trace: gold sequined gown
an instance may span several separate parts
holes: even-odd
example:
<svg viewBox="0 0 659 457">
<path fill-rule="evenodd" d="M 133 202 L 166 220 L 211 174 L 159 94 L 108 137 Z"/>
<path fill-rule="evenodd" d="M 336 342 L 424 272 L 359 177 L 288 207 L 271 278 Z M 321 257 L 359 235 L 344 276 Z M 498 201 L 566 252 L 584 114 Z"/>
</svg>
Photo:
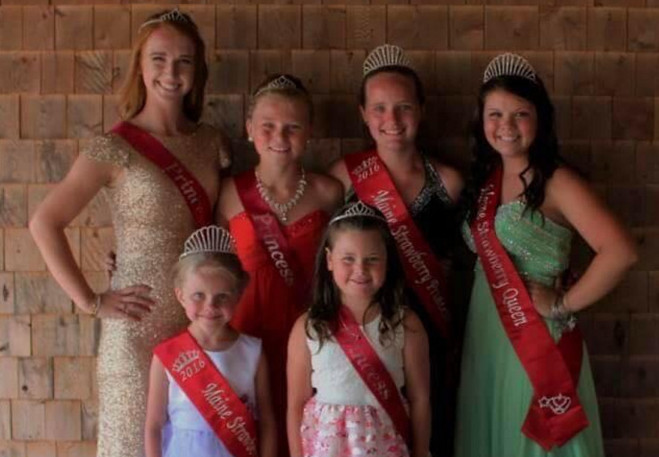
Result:
<svg viewBox="0 0 659 457">
<path fill-rule="evenodd" d="M 130 147 L 125 141 L 112 133 L 93 139 L 82 153 L 95 160 L 112 163 L 123 168 L 119 178 L 107 188 L 116 240 L 116 270 L 112 279 L 112 288 L 117 289 L 138 284 L 147 284 L 152 288 L 151 296 L 156 303 L 150 314 L 140 322 L 117 319 L 102 319 L 97 366 L 99 403 L 98 457 L 140 457 L 144 455 L 143 439 L 148 375 L 153 348 L 160 341 L 182 330 L 188 324 L 182 308 L 175 300 L 170 272 L 179 255 L 185 240 L 195 228 L 192 216 L 178 189 L 162 171 Z M 157 137 L 196 177 L 212 198 L 213 205 L 218 194 L 220 170 L 227 167 L 230 159 L 220 132 L 202 123 L 192 135 L 173 137 Z"/>
</svg>

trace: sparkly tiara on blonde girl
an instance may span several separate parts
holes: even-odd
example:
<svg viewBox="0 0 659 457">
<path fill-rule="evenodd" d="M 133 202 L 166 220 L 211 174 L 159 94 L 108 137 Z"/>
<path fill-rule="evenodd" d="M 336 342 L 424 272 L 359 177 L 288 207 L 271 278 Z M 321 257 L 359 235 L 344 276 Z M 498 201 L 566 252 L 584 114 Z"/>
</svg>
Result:
<svg viewBox="0 0 659 457">
<path fill-rule="evenodd" d="M 271 91 L 284 90 L 298 90 L 296 83 L 286 75 L 281 75 L 256 91 L 256 93 L 252 96 L 255 98 L 265 92 Z"/>
<path fill-rule="evenodd" d="M 483 82 L 484 84 L 493 79 L 502 76 L 517 76 L 525 78 L 535 83 L 537 80 L 536 71 L 526 59 L 516 54 L 508 53 L 504 53 L 492 59 L 486 68 L 483 77 Z"/>
<path fill-rule="evenodd" d="M 184 14 L 180 12 L 178 7 L 166 12 L 155 18 L 146 21 L 140 25 L 138 31 L 140 31 L 146 26 L 153 24 L 165 22 L 177 22 L 187 24 L 193 23 Z"/>
<path fill-rule="evenodd" d="M 235 245 L 234 240 L 230 233 L 224 228 L 214 225 L 210 225 L 201 228 L 192 233 L 185 242 L 183 252 L 178 259 L 182 259 L 192 254 L 207 253 L 218 253 L 235 254 Z"/>
<path fill-rule="evenodd" d="M 410 70 L 414 70 L 413 66 L 402 48 L 396 45 L 384 44 L 373 49 L 368 55 L 364 61 L 363 66 L 363 77 L 381 68 L 395 66 L 409 68 Z"/>
<path fill-rule="evenodd" d="M 357 217 L 366 217 L 376 219 L 386 223 L 386 219 L 378 212 L 375 209 L 359 200 L 358 202 L 345 206 L 343 210 L 329 222 L 329 226 L 341 220 Z"/>
</svg>

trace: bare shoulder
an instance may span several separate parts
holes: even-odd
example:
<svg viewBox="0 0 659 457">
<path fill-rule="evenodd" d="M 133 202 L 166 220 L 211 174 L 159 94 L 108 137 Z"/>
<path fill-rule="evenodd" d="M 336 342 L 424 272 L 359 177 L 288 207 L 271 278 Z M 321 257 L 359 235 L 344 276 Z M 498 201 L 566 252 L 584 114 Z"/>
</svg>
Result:
<svg viewBox="0 0 659 457">
<path fill-rule="evenodd" d="M 321 203 L 322 208 L 331 214 L 336 208 L 340 206 L 343 200 L 343 185 L 334 177 L 316 173 L 308 173 L 307 176 L 310 184 L 313 189 L 315 198 L 318 198 Z"/>
<path fill-rule="evenodd" d="M 456 169 L 439 161 L 435 158 L 431 158 L 430 161 L 445 187 L 449 195 L 454 202 L 457 202 L 464 186 L 464 179 L 461 173 Z"/>
<path fill-rule="evenodd" d="M 425 333 L 423 325 L 420 319 L 417 314 L 408 307 L 405 311 L 403 319 L 403 323 L 407 331 L 417 332 L 421 331 Z"/>
<path fill-rule="evenodd" d="M 291 330 L 289 337 L 289 345 L 292 344 L 294 345 L 301 342 L 306 340 L 306 328 L 308 315 L 307 311 L 298 317 Z"/>
<path fill-rule="evenodd" d="M 351 185 L 349 176 L 346 164 L 342 157 L 331 164 L 328 169 L 328 174 L 337 180 L 343 185 L 344 191 L 348 189 Z"/>
<path fill-rule="evenodd" d="M 593 192 L 587 182 L 575 171 L 569 167 L 565 166 L 561 166 L 555 170 L 552 176 L 548 181 L 546 190 L 547 194 L 556 195 L 570 194 L 576 191 L 579 192 L 585 191 L 591 193 Z"/>
</svg>

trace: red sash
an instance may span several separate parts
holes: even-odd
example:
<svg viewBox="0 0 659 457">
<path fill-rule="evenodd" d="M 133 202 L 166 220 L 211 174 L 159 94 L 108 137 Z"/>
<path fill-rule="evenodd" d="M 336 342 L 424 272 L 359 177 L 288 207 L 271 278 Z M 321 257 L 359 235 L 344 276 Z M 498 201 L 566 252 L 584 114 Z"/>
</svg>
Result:
<svg viewBox="0 0 659 457">
<path fill-rule="evenodd" d="M 232 455 L 236 457 L 257 457 L 257 430 L 254 418 L 215 365 L 190 333 L 186 330 L 178 335 L 167 340 L 156 347 L 154 352 L 174 379 Z"/>
<path fill-rule="evenodd" d="M 338 330 L 334 333 L 334 337 L 361 378 L 390 417 L 398 433 L 402 436 L 406 443 L 410 443 L 410 424 L 407 412 L 405 408 L 397 387 L 391 375 L 361 330 L 360 326 L 346 307 L 342 306 L 340 310 Z"/>
<path fill-rule="evenodd" d="M 250 170 L 234 177 L 237 193 L 254 227 L 257 236 L 287 287 L 292 287 L 299 271 L 287 239 L 277 218 L 272 212 L 267 204 L 261 197 L 257 189 L 254 170 Z"/>
<path fill-rule="evenodd" d="M 446 339 L 450 338 L 450 315 L 446 299 L 447 295 L 446 279 L 444 269 L 433 253 L 430 247 L 414 222 L 396 188 L 384 164 L 374 150 L 360 153 L 347 155 L 344 159 L 354 189 L 360 200 L 379 209 L 385 217 L 398 248 L 408 284 L 413 288 L 436 327 Z"/>
<path fill-rule="evenodd" d="M 497 237 L 494 228 L 496 211 L 500 201 L 502 170 L 499 166 L 490 177 L 481 191 L 478 202 L 478 211 L 471 228 L 479 258 L 483 266 L 498 313 L 506 333 L 533 386 L 534 394 L 528 413 L 521 431 L 548 451 L 554 446 L 562 446 L 589 424 L 576 392 L 582 360 L 582 336 L 578 328 L 564 332 L 558 344 L 554 342 L 542 318 L 535 309 L 527 290 L 515 267 Z"/>
<path fill-rule="evenodd" d="M 182 195 L 192 214 L 198 228 L 209 225 L 213 222 L 212 206 L 204 189 L 194 176 L 185 167 L 163 144 L 146 131 L 128 122 L 120 122 L 112 128 L 112 132 L 120 136 L 139 153 L 160 168 L 174 183 Z"/>
</svg>

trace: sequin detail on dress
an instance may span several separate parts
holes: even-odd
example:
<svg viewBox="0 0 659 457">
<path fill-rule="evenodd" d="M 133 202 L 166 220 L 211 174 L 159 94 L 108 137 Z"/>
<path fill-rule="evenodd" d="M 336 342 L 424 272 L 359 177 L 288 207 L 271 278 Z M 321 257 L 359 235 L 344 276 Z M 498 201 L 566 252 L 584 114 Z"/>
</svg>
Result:
<svg viewBox="0 0 659 457">
<path fill-rule="evenodd" d="M 105 189 L 111 209 L 116 241 L 117 268 L 112 280 L 112 287 L 116 289 L 143 283 L 152 287 L 151 297 L 157 302 L 150 314 L 139 323 L 124 320 L 108 319 L 101 320 L 101 333 L 97 366 L 99 390 L 99 424 L 98 457 L 139 457 L 143 455 L 143 430 L 149 367 L 153 347 L 163 339 L 173 335 L 185 327 L 187 320 L 182 309 L 175 300 L 169 272 L 176 261 L 185 240 L 195 228 L 192 216 L 178 189 L 160 169 L 133 150 L 123 140 L 110 133 L 91 141 L 81 153 L 92 159 L 113 164 L 124 168 L 116 181 Z M 181 137 L 157 137 L 197 178 L 215 201 L 219 186 L 220 165 L 229 161 L 228 151 L 221 147 L 225 144 L 220 132 L 209 126 L 201 124 L 193 135 Z"/>
</svg>

